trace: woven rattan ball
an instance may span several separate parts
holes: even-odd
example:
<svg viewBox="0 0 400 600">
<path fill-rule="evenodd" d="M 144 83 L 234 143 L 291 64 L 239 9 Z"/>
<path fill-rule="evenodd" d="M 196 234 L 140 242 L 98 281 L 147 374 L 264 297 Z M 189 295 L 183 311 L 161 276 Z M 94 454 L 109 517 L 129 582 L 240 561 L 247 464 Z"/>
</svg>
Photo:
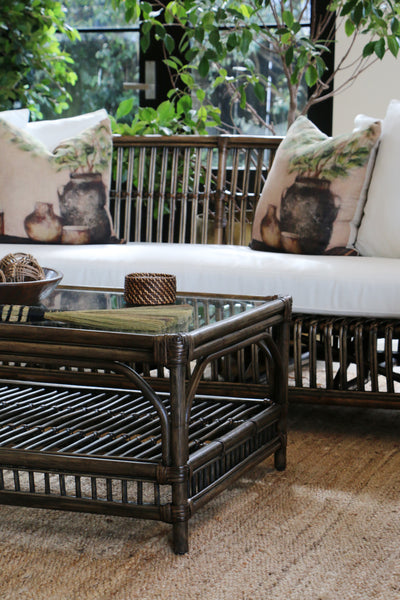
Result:
<svg viewBox="0 0 400 600">
<path fill-rule="evenodd" d="M 169 274 L 147 273 L 132 273 L 125 276 L 125 280 L 124 295 L 126 303 L 132 305 L 152 305 L 173 304 L 176 300 L 176 276 Z"/>
<path fill-rule="evenodd" d="M 24 253 L 8 253 L 0 262 L 0 269 L 3 273 L 5 277 L 5 281 L 12 282 L 36 281 L 45 279 L 45 274 L 42 268 L 37 261 L 32 255 Z"/>
</svg>

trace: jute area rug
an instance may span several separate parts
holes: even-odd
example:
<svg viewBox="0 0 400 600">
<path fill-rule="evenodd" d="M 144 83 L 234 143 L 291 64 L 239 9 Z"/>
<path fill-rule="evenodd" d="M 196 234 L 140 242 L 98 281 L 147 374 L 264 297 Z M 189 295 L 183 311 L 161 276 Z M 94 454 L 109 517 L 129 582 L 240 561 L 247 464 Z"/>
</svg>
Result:
<svg viewBox="0 0 400 600">
<path fill-rule="evenodd" d="M 400 412 L 328 407 L 290 406 L 288 468 L 283 474 L 273 471 L 271 459 L 266 460 L 200 511 L 190 522 L 190 554 L 175 557 L 170 548 L 170 528 L 166 524 L 122 518 L 0 506 L 0 599 L 73 600 L 77 599 L 118 600 L 399 600 L 400 594 Z"/>
</svg>

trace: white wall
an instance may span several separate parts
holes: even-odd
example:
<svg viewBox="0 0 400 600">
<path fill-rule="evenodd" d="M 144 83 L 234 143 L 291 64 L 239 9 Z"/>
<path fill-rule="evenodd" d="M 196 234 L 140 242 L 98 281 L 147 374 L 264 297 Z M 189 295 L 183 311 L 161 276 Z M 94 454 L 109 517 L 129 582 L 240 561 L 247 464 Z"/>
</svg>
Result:
<svg viewBox="0 0 400 600">
<path fill-rule="evenodd" d="M 400 99 L 400 53 L 396 60 L 392 55 L 387 54 L 383 60 L 377 62 L 360 75 L 350 88 L 334 97 L 333 106 L 333 135 L 349 132 L 353 127 L 354 116 L 361 113 L 374 117 L 381 118 L 385 116 L 387 106 L 391 99 Z M 348 43 L 345 34 L 339 34 L 336 51 L 336 59 L 341 56 Z M 337 88 L 342 78 L 338 76 L 335 82 Z"/>
</svg>

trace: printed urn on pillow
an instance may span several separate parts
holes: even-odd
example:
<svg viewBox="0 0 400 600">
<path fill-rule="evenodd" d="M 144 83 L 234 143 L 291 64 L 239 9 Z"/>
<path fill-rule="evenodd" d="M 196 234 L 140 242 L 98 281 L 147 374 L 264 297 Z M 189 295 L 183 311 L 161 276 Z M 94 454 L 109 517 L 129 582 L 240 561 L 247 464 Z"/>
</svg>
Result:
<svg viewBox="0 0 400 600">
<path fill-rule="evenodd" d="M 98 122 L 68 136 L 68 119 L 64 120 L 66 138 L 58 142 L 55 148 L 49 149 L 35 134 L 35 128 L 21 128 L 0 119 L 0 152 L 2 159 L 0 166 L 0 204 L 4 212 L 4 231 L 0 241 L 14 243 L 22 243 L 30 240 L 41 243 L 109 243 L 115 241 L 111 217 L 108 206 L 111 175 L 112 137 L 110 122 L 100 110 Z M 56 127 L 52 122 L 43 122 L 42 129 Z"/>
<path fill-rule="evenodd" d="M 291 127 L 279 147 L 256 209 L 253 227 L 251 249 L 306 254 L 344 253 L 353 246 L 362 210 L 362 193 L 367 173 L 367 168 L 372 151 L 378 141 L 380 133 L 380 123 L 375 123 L 361 131 L 332 138 L 325 135 L 305 117 L 299 117 Z"/>
</svg>

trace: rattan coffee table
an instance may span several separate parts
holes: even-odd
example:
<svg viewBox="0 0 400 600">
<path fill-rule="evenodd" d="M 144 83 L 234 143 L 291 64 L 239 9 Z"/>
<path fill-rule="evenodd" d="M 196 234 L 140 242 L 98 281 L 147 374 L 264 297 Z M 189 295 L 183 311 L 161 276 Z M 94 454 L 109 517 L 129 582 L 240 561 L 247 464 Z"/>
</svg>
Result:
<svg viewBox="0 0 400 600">
<path fill-rule="evenodd" d="M 159 333 L 138 333 L 70 326 L 48 321 L 28 324 L 0 323 L 0 503 L 36 507 L 110 514 L 163 521 L 172 524 L 173 549 L 178 555 L 188 551 L 188 521 L 195 512 L 246 470 L 273 454 L 276 468 L 285 469 L 286 459 L 287 363 L 291 300 L 287 298 L 262 299 L 211 297 L 178 294 L 177 303 L 193 306 L 193 319 L 182 330 Z M 46 302 L 48 309 L 118 309 L 124 305 L 123 292 L 58 288 Z"/>
</svg>

